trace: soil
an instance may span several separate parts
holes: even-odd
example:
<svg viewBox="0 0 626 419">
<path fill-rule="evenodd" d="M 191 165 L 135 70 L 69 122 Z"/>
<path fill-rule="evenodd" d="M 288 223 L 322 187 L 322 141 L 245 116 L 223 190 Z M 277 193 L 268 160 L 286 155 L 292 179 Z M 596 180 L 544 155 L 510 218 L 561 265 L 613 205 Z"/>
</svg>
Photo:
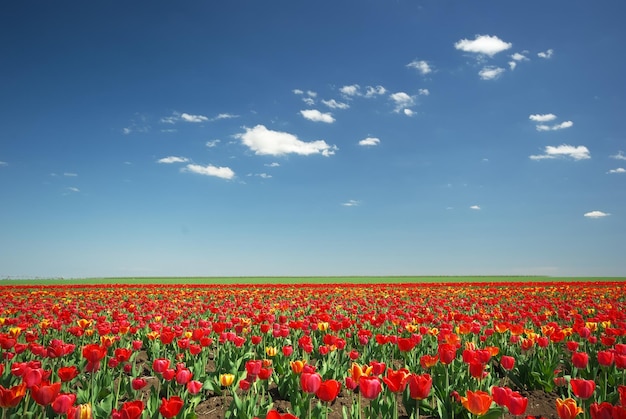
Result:
<svg viewBox="0 0 626 419">
<path fill-rule="evenodd" d="M 528 398 L 528 406 L 524 417 L 530 416 L 535 418 L 558 419 L 556 411 L 555 402 L 557 395 L 543 392 L 544 391 L 534 391 L 530 392 L 519 392 L 523 395 Z M 223 419 L 232 401 L 232 397 L 213 396 L 204 401 L 196 408 L 196 412 L 198 419 Z M 349 409 L 352 404 L 350 396 L 345 389 L 331 405 L 331 410 L 328 415 L 328 419 L 342 419 L 342 409 L 344 405 Z M 279 396 L 277 392 L 270 390 L 274 404 L 274 409 L 284 414 L 289 411 L 290 403 Z M 399 419 L 408 419 L 409 417 L 399 397 L 398 402 L 399 412 Z M 504 419 L 520 418 L 506 413 L 503 417 Z M 427 419 L 432 417 L 426 416 L 420 416 L 424 419 Z"/>
<path fill-rule="evenodd" d="M 523 396 L 528 398 L 528 405 L 524 417 L 551 419 L 558 419 L 556 408 L 556 399 L 558 395 L 538 390 L 539 391 L 519 391 Z M 196 407 L 196 414 L 198 419 L 223 419 L 233 400 L 229 395 L 223 396 L 209 392 L 206 399 Z M 330 406 L 328 419 L 343 419 L 342 410 L 345 405 L 349 412 L 354 395 L 344 388 L 340 394 Z M 142 351 L 137 357 L 136 363 L 139 370 L 145 374 L 144 378 L 148 381 L 149 385 L 142 390 L 145 399 L 158 384 L 158 379 L 150 376 L 150 367 L 146 353 Z M 279 394 L 274 384 L 268 389 L 273 401 L 273 408 L 282 414 L 290 411 L 290 402 Z M 397 402 L 399 419 L 410 419 L 402 403 L 401 397 L 398 397 Z M 207 371 L 215 371 L 215 366 L 211 359 L 207 361 Z M 506 413 L 501 417 L 505 419 L 520 418 L 519 416 L 514 416 Z M 422 415 L 421 419 L 432 419 L 432 417 Z"/>
</svg>

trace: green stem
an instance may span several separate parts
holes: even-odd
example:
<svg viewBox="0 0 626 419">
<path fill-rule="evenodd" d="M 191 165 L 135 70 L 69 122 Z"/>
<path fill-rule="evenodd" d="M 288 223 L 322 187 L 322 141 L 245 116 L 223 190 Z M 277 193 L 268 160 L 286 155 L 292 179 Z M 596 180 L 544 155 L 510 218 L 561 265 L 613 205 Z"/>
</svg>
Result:
<svg viewBox="0 0 626 419">
<path fill-rule="evenodd" d="M 416 410 L 417 414 L 416 415 L 417 419 L 420 419 L 420 400 L 418 399 L 416 399 Z"/>
</svg>

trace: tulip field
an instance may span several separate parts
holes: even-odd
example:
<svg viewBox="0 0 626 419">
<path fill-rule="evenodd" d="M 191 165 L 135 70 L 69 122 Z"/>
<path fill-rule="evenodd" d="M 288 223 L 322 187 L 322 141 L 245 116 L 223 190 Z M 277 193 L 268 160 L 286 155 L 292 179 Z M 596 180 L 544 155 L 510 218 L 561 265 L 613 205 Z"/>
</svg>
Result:
<svg viewBox="0 0 626 419">
<path fill-rule="evenodd" d="M 0 418 L 230 418 L 234 419 L 319 418 L 345 419 L 388 418 L 626 418 L 626 282 L 615 280 L 591 281 L 528 281 L 520 282 L 234 284 L 103 283 L 99 284 L 13 284 L 8 280 L 0 283 Z"/>
</svg>

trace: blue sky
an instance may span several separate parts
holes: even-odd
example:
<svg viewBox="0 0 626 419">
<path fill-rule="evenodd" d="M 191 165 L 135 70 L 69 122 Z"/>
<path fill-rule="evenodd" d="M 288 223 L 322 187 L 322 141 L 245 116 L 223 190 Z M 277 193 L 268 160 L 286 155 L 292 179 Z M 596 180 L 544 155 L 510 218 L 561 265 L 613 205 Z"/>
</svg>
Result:
<svg viewBox="0 0 626 419">
<path fill-rule="evenodd" d="M 86 277 L 103 276 L 392 275 L 481 275 L 626 276 L 626 137 L 623 126 L 626 97 L 623 79 L 626 2 L 618 1 L 479 1 L 244 1 L 8 2 L 0 11 L 0 276 Z"/>
</svg>

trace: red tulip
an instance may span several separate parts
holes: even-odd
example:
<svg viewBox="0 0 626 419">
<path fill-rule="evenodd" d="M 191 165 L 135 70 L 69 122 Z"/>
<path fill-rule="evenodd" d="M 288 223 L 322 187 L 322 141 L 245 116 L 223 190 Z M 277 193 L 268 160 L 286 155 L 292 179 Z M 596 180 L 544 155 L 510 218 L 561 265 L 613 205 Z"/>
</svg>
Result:
<svg viewBox="0 0 626 419">
<path fill-rule="evenodd" d="M 595 403 L 591 404 L 590 407 L 591 419 L 613 419 L 613 405 L 607 402 L 602 402 L 601 404 Z"/>
<path fill-rule="evenodd" d="M 524 414 L 527 408 L 528 403 L 528 399 L 522 396 L 517 392 L 513 392 L 509 397 L 506 406 L 512 415 L 516 416 Z"/>
<path fill-rule="evenodd" d="M 187 391 L 191 394 L 195 394 L 199 393 L 203 386 L 203 383 L 199 381 L 195 380 L 190 380 L 186 385 L 186 387 Z"/>
<path fill-rule="evenodd" d="M 162 397 L 162 402 L 159 408 L 159 411 L 163 417 L 167 418 L 171 418 L 175 417 L 179 413 L 182 408 L 184 403 L 182 399 L 178 396 L 172 396 L 169 400 Z"/>
<path fill-rule="evenodd" d="M 135 390 L 140 390 L 146 386 L 148 384 L 146 379 L 141 378 L 135 378 L 131 380 L 131 385 L 134 391 Z"/>
<path fill-rule="evenodd" d="M 446 365 L 451 363 L 456 357 L 456 348 L 454 345 L 446 343 L 447 344 L 440 344 L 438 347 L 438 353 L 440 362 Z"/>
<path fill-rule="evenodd" d="M 509 371 L 513 369 L 515 364 L 515 358 L 511 356 L 509 356 L 503 355 L 500 360 L 501 365 L 504 369 Z"/>
<path fill-rule="evenodd" d="M 408 379 L 408 383 L 410 395 L 411 399 L 421 400 L 425 399 L 429 396 L 432 386 L 432 378 L 428 373 L 420 375 L 412 374 Z"/>
<path fill-rule="evenodd" d="M 267 413 L 266 418 L 267 419 L 298 419 L 295 415 L 288 413 L 286 413 L 282 414 L 275 410 L 272 410 Z"/>
<path fill-rule="evenodd" d="M 26 384 L 20 384 L 10 388 L 6 388 L 0 385 L 0 408 L 7 409 L 17 406 L 22 399 L 26 393 Z"/>
<path fill-rule="evenodd" d="M 71 406 L 75 403 L 76 399 L 76 394 L 68 393 L 70 394 L 60 393 L 55 399 L 52 403 L 52 408 L 55 413 L 60 414 L 66 414 Z"/>
<path fill-rule="evenodd" d="M 154 372 L 162 374 L 168 369 L 170 364 L 170 359 L 158 358 L 153 361 L 152 368 Z"/>
<path fill-rule="evenodd" d="M 364 375 L 359 378 L 359 384 L 360 392 L 362 396 L 368 399 L 375 399 L 379 395 L 382 390 L 382 386 L 380 381 L 378 377 L 372 376 L 364 376 Z"/>
<path fill-rule="evenodd" d="M 56 382 L 56 383 L 44 385 L 35 385 L 30 389 L 32 398 L 39 404 L 43 406 L 47 406 L 56 398 L 59 393 L 61 386 L 61 382 Z"/>
<path fill-rule="evenodd" d="M 144 403 L 140 400 L 136 400 L 134 401 L 124 402 L 118 412 L 113 408 L 112 419 L 141 419 L 145 407 Z"/>
<path fill-rule="evenodd" d="M 331 379 L 322 382 L 316 392 L 316 397 L 322 401 L 327 402 L 332 402 L 338 396 L 341 386 L 339 382 L 333 379 Z"/>
<path fill-rule="evenodd" d="M 580 369 L 584 369 L 587 367 L 588 363 L 588 354 L 584 352 L 576 352 L 572 354 L 572 365 L 576 368 Z"/>
<path fill-rule="evenodd" d="M 300 380 L 301 386 L 303 391 L 307 393 L 313 394 L 317 392 L 321 385 L 321 376 L 317 373 L 307 373 L 303 372 L 300 376 Z"/>
<path fill-rule="evenodd" d="M 493 400 L 500 406 L 506 406 L 508 402 L 509 398 L 512 393 L 511 389 L 507 387 L 501 387 L 495 386 L 491 389 Z"/>
<path fill-rule="evenodd" d="M 60 367 L 57 371 L 57 375 L 62 382 L 68 382 L 72 380 L 77 376 L 79 371 L 78 370 L 76 366 L 69 366 L 67 367 Z"/>
<path fill-rule="evenodd" d="M 613 364 L 615 360 L 615 356 L 613 352 L 609 350 L 605 350 L 603 351 L 599 351 L 597 354 L 598 363 L 602 366 L 609 367 Z"/>
<path fill-rule="evenodd" d="M 387 369 L 387 373 L 386 377 L 383 377 L 383 381 L 386 385 L 389 390 L 394 393 L 398 393 L 404 391 L 408 380 L 410 376 L 410 374 L 408 370 L 404 368 L 395 371 L 391 369 Z"/>
<path fill-rule="evenodd" d="M 586 399 L 590 398 L 595 390 L 596 385 L 593 380 L 575 379 L 571 379 L 570 384 L 572 391 L 574 395 L 582 399 Z"/>
</svg>

